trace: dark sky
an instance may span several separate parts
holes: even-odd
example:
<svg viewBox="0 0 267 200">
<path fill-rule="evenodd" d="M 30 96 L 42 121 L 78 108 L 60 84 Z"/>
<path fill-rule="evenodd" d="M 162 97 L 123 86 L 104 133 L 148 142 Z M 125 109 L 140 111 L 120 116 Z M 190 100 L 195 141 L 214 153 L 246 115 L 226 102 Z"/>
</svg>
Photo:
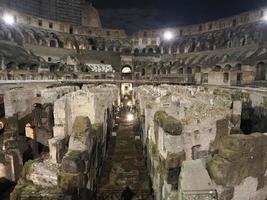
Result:
<svg viewBox="0 0 267 200">
<path fill-rule="evenodd" d="M 100 11 L 104 25 L 115 25 L 119 28 L 126 28 L 133 32 L 135 28 L 142 28 L 141 23 L 145 24 L 143 28 L 158 28 L 164 26 L 168 26 L 187 25 L 230 16 L 242 12 L 255 9 L 263 6 L 267 6 L 267 0 L 91 0 L 96 8 Z M 130 27 L 135 26 L 137 27 Z"/>
</svg>

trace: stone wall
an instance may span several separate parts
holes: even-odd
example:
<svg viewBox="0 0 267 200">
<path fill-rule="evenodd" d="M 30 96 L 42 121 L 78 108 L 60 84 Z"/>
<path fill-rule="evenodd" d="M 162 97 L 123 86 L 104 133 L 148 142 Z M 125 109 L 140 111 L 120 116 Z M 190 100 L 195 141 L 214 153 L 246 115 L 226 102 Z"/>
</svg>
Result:
<svg viewBox="0 0 267 200">
<path fill-rule="evenodd" d="M 55 125 L 52 138 L 48 140 L 49 146 L 49 155 L 32 161 L 28 161 L 24 166 L 21 179 L 10 197 L 22 199 L 25 198 L 53 198 L 57 197 L 68 198 L 84 198 L 82 197 L 92 198 L 96 190 L 96 185 L 101 173 L 104 161 L 106 157 L 106 150 L 109 142 L 109 138 L 113 127 L 113 105 L 118 96 L 118 91 L 116 87 L 112 85 L 90 86 L 85 86 L 80 90 L 67 94 L 54 102 L 54 111 Z"/>
<path fill-rule="evenodd" d="M 138 102 L 140 120 L 142 129 L 142 139 L 144 147 L 151 178 L 156 199 L 177 199 L 178 176 L 181 169 L 181 165 L 184 160 L 203 159 L 204 163 L 208 159 L 216 145 L 215 144 L 222 138 L 230 134 L 231 126 L 232 122 L 230 120 L 234 113 L 231 107 L 232 100 L 222 95 L 216 95 L 207 91 L 203 88 L 185 87 L 163 85 L 158 87 L 148 86 L 144 86 L 136 88 L 136 98 Z"/>
</svg>

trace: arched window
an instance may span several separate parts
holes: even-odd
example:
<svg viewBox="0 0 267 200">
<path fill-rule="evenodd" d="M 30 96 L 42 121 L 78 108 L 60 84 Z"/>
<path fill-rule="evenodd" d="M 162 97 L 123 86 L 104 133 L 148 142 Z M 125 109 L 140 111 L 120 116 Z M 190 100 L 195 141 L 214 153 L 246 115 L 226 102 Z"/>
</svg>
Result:
<svg viewBox="0 0 267 200">
<path fill-rule="evenodd" d="M 183 74 L 183 68 L 179 68 L 178 72 L 179 74 Z"/>
<path fill-rule="evenodd" d="M 156 68 L 153 68 L 153 74 L 156 74 Z"/>
</svg>

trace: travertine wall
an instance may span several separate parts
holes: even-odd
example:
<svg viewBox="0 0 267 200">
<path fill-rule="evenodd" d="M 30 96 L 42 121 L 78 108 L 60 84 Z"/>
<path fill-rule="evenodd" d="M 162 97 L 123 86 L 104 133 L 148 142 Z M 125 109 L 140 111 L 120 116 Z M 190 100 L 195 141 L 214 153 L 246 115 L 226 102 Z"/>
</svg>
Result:
<svg viewBox="0 0 267 200">
<path fill-rule="evenodd" d="M 230 117 L 234 114 L 231 108 L 232 100 L 222 95 L 216 95 L 204 90 L 204 88 L 184 87 L 163 85 L 158 87 L 148 86 L 142 86 L 135 89 L 140 111 L 139 115 L 142 122 L 143 131 L 143 135 L 142 139 L 148 155 L 148 165 L 153 184 L 156 199 L 177 199 L 177 191 L 176 191 L 178 176 L 181 165 L 184 160 L 190 160 L 200 158 L 206 160 L 212 150 L 211 146 L 212 142 L 216 141 L 218 136 L 224 137 L 230 133 L 231 125 Z M 226 123 L 219 123 L 224 119 Z"/>
</svg>

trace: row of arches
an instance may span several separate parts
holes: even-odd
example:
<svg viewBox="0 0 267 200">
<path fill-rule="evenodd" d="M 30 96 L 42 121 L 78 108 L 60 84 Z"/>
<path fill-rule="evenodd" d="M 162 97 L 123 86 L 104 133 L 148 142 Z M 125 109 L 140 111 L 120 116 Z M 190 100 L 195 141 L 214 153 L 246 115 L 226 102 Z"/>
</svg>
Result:
<svg viewBox="0 0 267 200">
<path fill-rule="evenodd" d="M 182 75 L 192 75 L 196 73 L 200 73 L 204 71 L 203 70 L 201 66 L 191 67 L 184 67 L 170 66 L 166 67 L 162 66 L 155 66 L 141 67 L 136 66 L 134 71 L 131 66 L 124 66 L 122 69 L 122 73 L 133 73 L 135 72 L 140 73 L 141 76 L 152 75 L 156 75 L 154 76 L 161 75 L 175 74 Z M 228 74 L 233 71 L 238 73 L 242 73 L 243 69 L 244 71 L 242 64 L 238 63 L 233 65 L 229 64 L 224 65 L 224 66 L 220 65 L 216 65 L 212 67 L 208 68 L 205 68 L 205 73 L 210 71 L 215 72 L 227 73 Z M 251 70 L 255 72 L 255 80 L 266 80 L 267 74 L 267 67 L 265 62 L 258 62 Z"/>
</svg>

